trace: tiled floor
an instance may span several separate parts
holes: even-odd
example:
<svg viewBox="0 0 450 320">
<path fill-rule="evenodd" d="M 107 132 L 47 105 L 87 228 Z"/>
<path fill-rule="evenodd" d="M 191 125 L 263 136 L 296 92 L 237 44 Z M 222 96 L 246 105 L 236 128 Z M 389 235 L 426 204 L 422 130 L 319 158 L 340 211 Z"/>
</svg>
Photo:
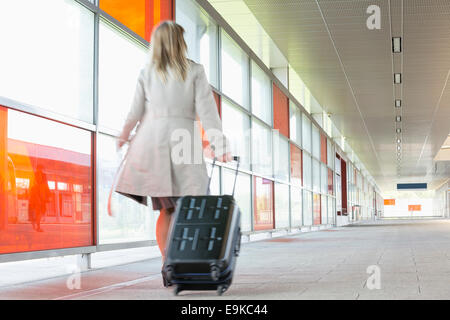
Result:
<svg viewBox="0 0 450 320">
<path fill-rule="evenodd" d="M 62 277 L 20 285 L 0 288 L 0 299 L 266 299 L 450 299 L 450 220 L 384 220 L 335 229 L 301 234 L 294 236 L 244 244 L 240 255 L 233 284 L 223 297 L 217 297 L 214 292 L 183 292 L 175 298 L 171 290 L 163 287 L 160 275 L 160 259 L 153 259 L 125 265 L 95 270 L 81 274 L 81 290 L 69 290 L 67 286 L 68 277 Z M 367 273 L 369 266 L 379 271 L 380 289 L 371 289 L 378 283 L 373 281 L 376 275 Z"/>
</svg>

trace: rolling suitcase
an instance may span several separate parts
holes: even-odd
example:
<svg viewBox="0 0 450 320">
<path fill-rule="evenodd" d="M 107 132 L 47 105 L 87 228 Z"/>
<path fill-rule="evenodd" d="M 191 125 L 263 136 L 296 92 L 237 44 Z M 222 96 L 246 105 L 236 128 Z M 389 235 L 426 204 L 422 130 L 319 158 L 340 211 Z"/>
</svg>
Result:
<svg viewBox="0 0 450 320">
<path fill-rule="evenodd" d="M 216 290 L 218 295 L 222 295 L 231 285 L 237 257 L 239 253 L 241 237 L 240 224 L 240 210 L 233 197 L 239 168 L 239 157 L 233 157 L 237 162 L 235 178 L 232 195 L 211 196 L 209 193 L 210 177 L 208 185 L 208 196 L 184 196 L 178 200 L 176 208 L 169 231 L 166 252 L 166 259 L 162 270 L 168 285 L 173 285 L 175 295 L 184 290 Z M 214 170 L 215 164 L 215 158 L 211 169 Z"/>
</svg>

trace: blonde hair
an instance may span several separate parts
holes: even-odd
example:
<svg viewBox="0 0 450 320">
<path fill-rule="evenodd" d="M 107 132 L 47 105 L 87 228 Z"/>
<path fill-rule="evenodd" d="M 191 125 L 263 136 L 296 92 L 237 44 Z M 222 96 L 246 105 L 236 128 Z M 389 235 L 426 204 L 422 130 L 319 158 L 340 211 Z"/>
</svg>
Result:
<svg viewBox="0 0 450 320">
<path fill-rule="evenodd" d="M 187 46 L 183 36 L 185 31 L 182 26 L 172 21 L 162 21 L 153 32 L 151 39 L 151 66 L 155 67 L 156 71 L 164 82 L 167 80 L 168 72 L 168 67 L 174 70 L 178 79 L 185 81 L 189 65 L 187 57 Z"/>
</svg>

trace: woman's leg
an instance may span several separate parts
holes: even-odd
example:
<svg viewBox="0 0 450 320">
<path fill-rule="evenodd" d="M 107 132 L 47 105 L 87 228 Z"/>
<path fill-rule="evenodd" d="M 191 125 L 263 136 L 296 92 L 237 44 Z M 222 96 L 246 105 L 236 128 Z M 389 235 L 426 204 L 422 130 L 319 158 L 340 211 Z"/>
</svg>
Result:
<svg viewBox="0 0 450 320">
<path fill-rule="evenodd" d="M 157 221 L 156 228 L 156 238 L 162 257 L 164 262 L 165 256 L 165 252 L 167 237 L 171 219 L 172 214 L 174 210 L 173 208 L 169 209 L 162 209 L 161 208 L 159 217 Z"/>
</svg>

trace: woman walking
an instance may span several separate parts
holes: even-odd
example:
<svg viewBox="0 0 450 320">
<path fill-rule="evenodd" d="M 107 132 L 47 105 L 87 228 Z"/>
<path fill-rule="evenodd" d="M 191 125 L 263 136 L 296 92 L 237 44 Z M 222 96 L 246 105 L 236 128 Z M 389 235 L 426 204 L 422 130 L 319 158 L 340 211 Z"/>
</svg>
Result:
<svg viewBox="0 0 450 320">
<path fill-rule="evenodd" d="M 224 162 L 230 161 L 231 157 L 227 150 L 227 141 L 224 135 L 214 99 L 203 67 L 186 58 L 187 48 L 183 35 L 185 30 L 175 22 L 164 21 L 153 32 L 151 41 L 152 47 L 149 62 L 139 75 L 135 96 L 118 142 L 119 148 L 128 141 L 135 126 L 137 132 L 131 140 L 127 156 L 117 182 L 116 191 L 146 205 L 147 196 L 151 197 L 153 209 L 160 211 L 156 229 L 157 242 L 164 261 L 167 235 L 171 219 L 178 197 L 189 195 L 205 195 L 207 190 L 208 177 L 203 156 L 195 153 L 202 149 L 201 135 L 195 121 L 198 117 L 218 160 Z"/>
</svg>

